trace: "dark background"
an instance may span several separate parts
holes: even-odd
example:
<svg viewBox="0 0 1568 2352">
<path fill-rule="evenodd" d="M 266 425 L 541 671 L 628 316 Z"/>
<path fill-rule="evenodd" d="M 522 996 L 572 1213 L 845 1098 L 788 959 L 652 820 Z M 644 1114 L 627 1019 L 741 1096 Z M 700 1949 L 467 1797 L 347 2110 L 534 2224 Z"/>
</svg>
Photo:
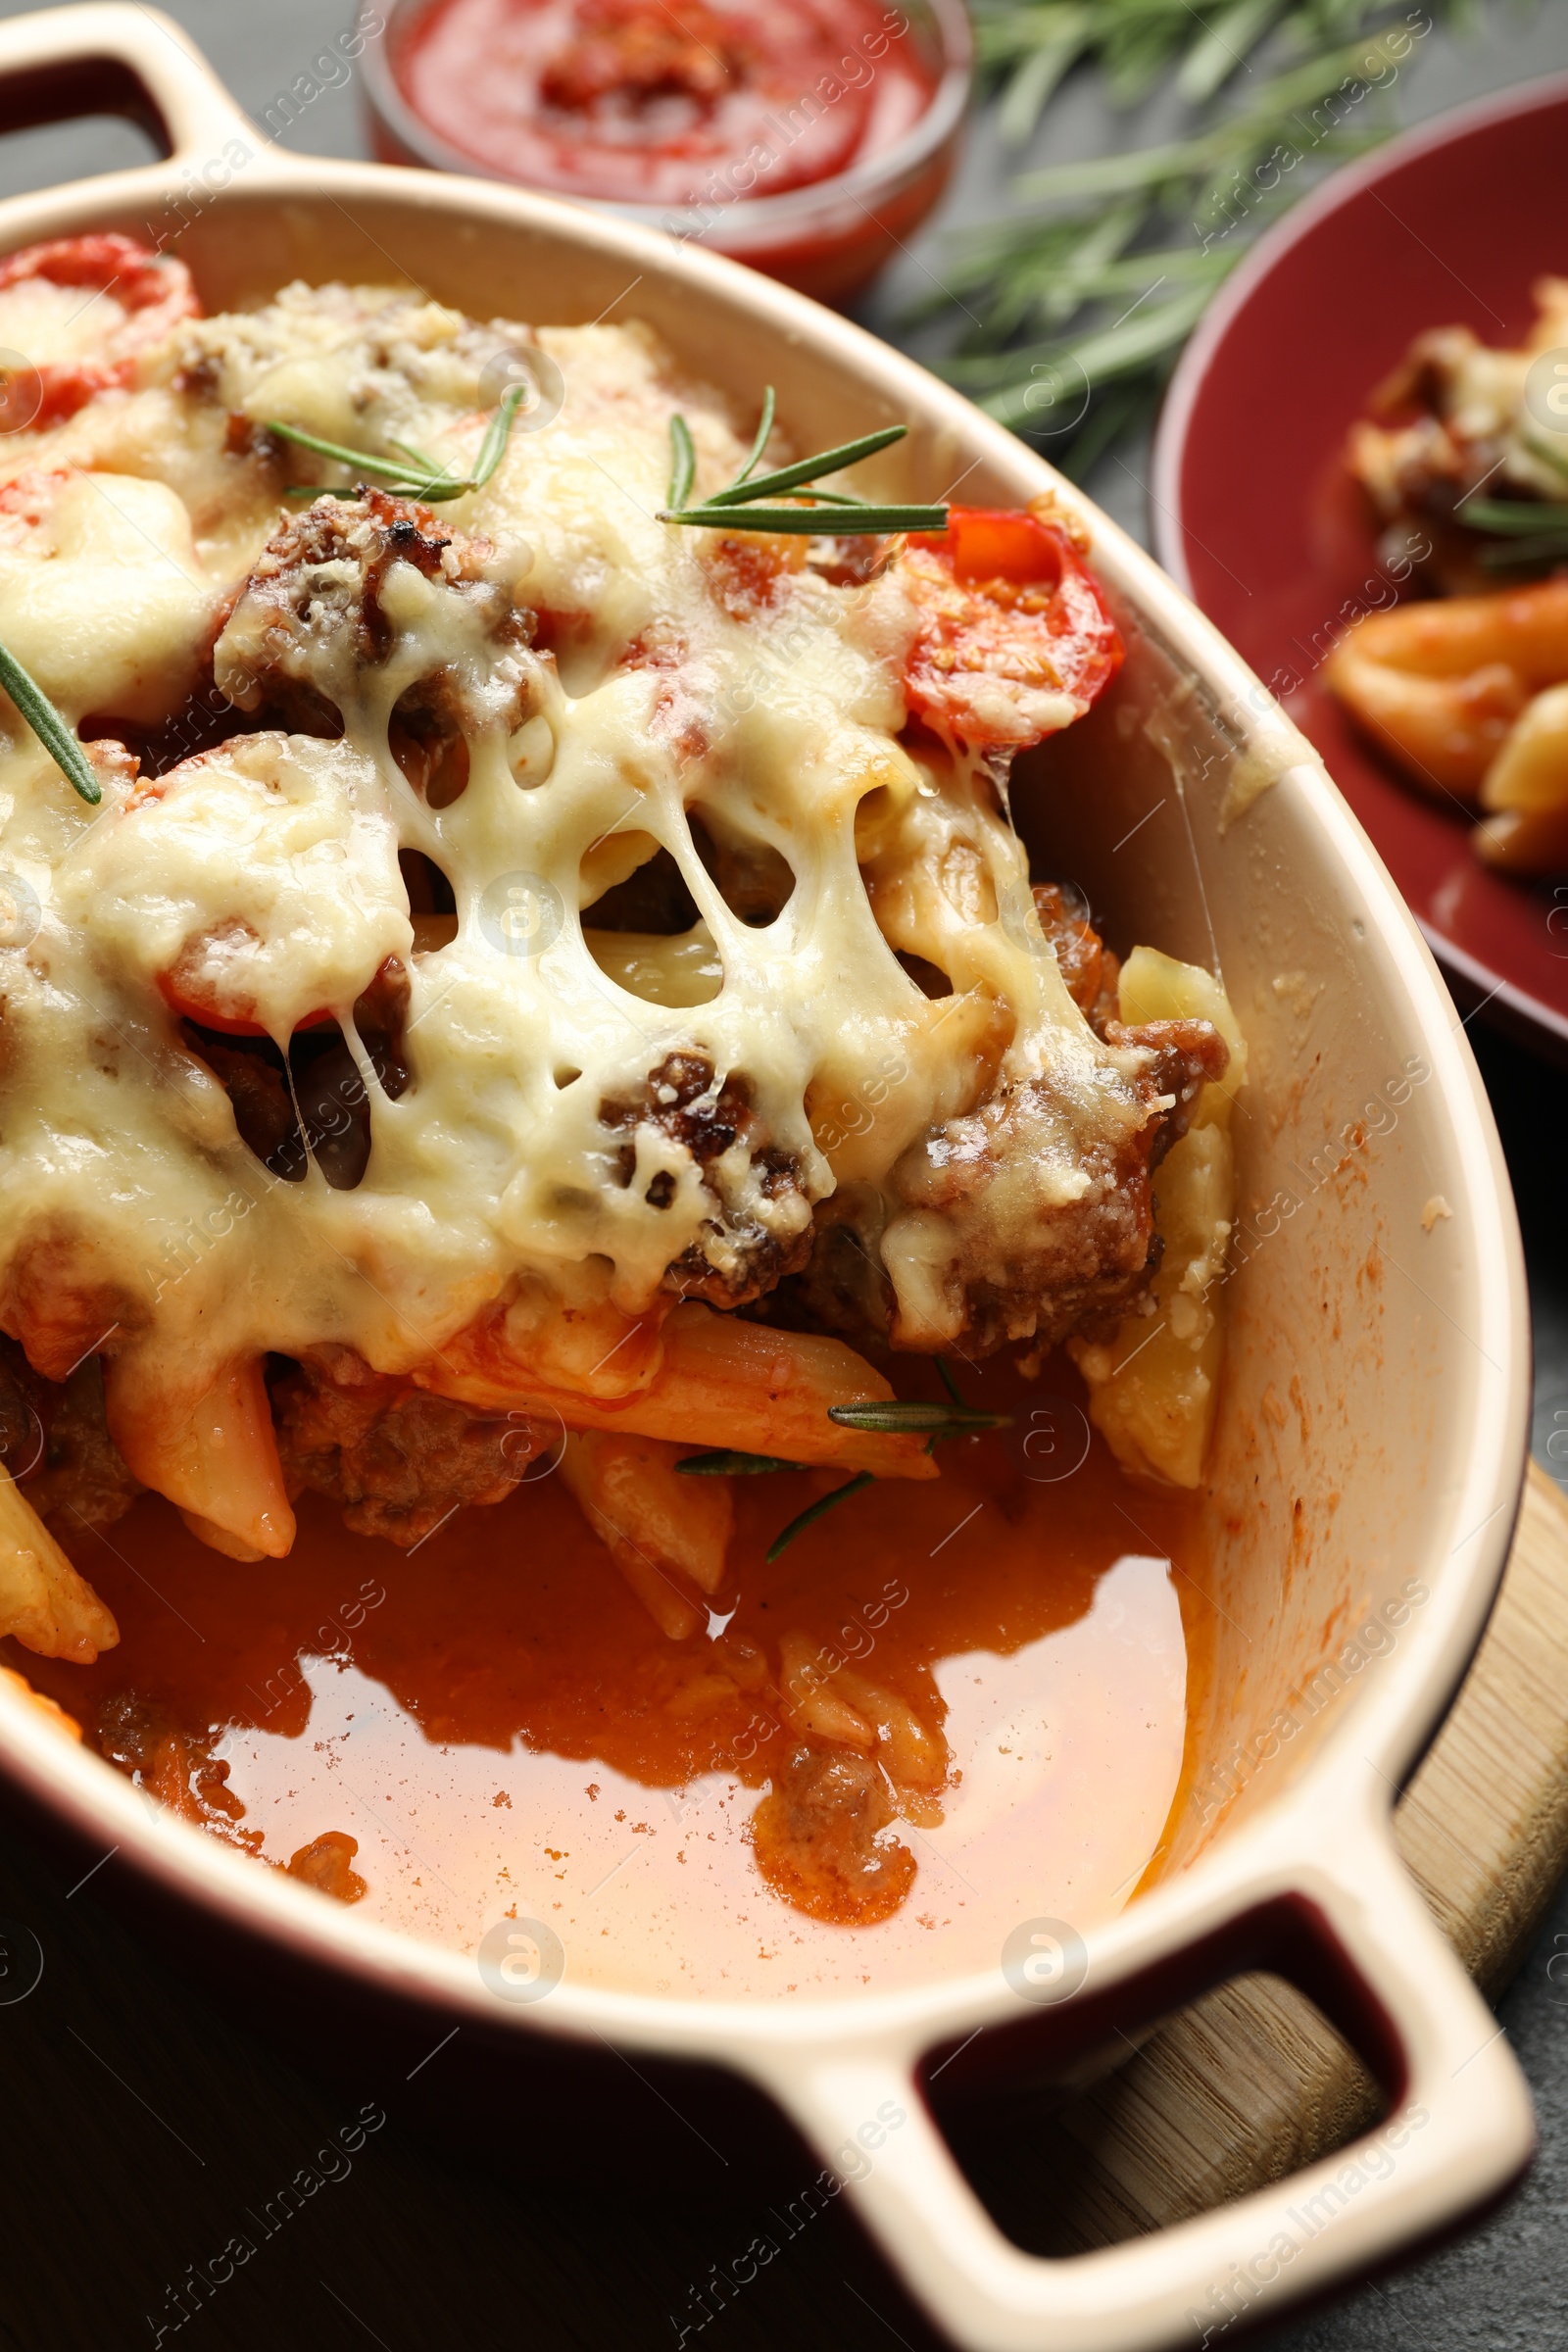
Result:
<svg viewBox="0 0 1568 2352">
<path fill-rule="evenodd" d="M 194 2340 L 255 2352 L 533 2344 L 593 2349 L 675 2345 L 710 2265 L 727 2265 L 762 2227 L 770 2194 L 792 2195 L 809 2172 L 757 2188 L 740 2139 L 684 2167 L 662 2135 L 683 2130 L 640 2081 L 587 2094 L 588 2179 L 568 2189 L 552 2180 L 552 2130 L 531 2106 L 527 2078 L 462 2059 L 421 2025 L 393 2030 L 370 2058 L 341 2022 L 308 2008 L 279 2025 L 273 1987 L 210 1955 L 179 1976 L 144 1928 L 126 1928 L 113 1860 L 74 1890 L 80 1867 L 41 1850 L 11 1823 L 0 1829 L 0 1926 L 15 1921 L 13 1974 L 0 1980 L 0 2344 L 15 2352 L 80 2352 L 182 2337 L 165 2291 L 242 2230 L 259 2249 L 187 2324 Z M 1560 1899 L 1499 2012 L 1538 2100 L 1542 2157 L 1520 2195 L 1467 2240 L 1269 2340 L 1281 2352 L 1546 2352 L 1568 2340 L 1568 1901 Z M 1568 1161 L 1568 1089 L 1563 1076 L 1477 1023 L 1470 1031 L 1496 1110 L 1523 1218 L 1536 1326 L 1536 1451 L 1555 1475 L 1567 1462 L 1568 1352 L 1568 1250 L 1560 1171 Z M 928 2345 L 932 2339 L 843 2216 L 831 2210 L 799 2234 L 701 2333 L 729 2347 Z M 350 17 L 343 0 L 168 0 L 247 110 L 258 117 Z M 1434 33 L 1396 98 L 1404 121 L 1568 65 L 1568 6 L 1493 3 L 1465 38 Z M 97 120 L 0 139 L 0 196 L 136 162 L 147 149 L 129 125 Z M 863 315 L 898 340 L 898 303 L 942 278 L 942 229 L 1002 210 L 1005 181 L 994 142 L 980 135 L 942 221 L 906 254 Z M 1158 98 L 1130 118 L 1107 115 L 1094 91 L 1075 82 L 1048 119 L 1031 160 L 1065 158 L 1161 134 L 1169 118 Z M 305 154 L 365 154 L 359 90 L 353 81 L 309 106 L 284 143 Z M 1144 451 L 1106 459 L 1090 487 L 1119 521 L 1147 540 Z M 301 2167 L 337 2174 L 271 2238 L 248 2222 Z M 990 2155 L 1027 2170 L 1044 2134 L 1037 2117 L 998 2119 Z M 29 1935 L 43 1954 L 43 1979 L 23 2001 L 2 1999 L 24 1977 Z M 490 2120 L 477 2131 L 458 2092 L 478 2080 Z M 362 2109 L 386 2119 L 354 2150 Z"/>
</svg>

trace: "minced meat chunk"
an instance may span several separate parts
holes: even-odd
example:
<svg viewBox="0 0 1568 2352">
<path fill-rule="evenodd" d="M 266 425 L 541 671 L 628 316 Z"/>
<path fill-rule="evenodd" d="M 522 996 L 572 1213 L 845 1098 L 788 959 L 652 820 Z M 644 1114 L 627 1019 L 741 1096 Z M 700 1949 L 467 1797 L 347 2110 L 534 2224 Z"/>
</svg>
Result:
<svg viewBox="0 0 1568 2352">
<path fill-rule="evenodd" d="M 552 1442 L 553 1430 L 521 1413 L 497 1414 L 434 1395 L 399 1377 L 375 1374 L 355 1351 L 339 1347 L 292 1369 L 272 1387 L 272 1406 L 282 1467 L 291 1497 L 307 1487 L 342 1504 L 345 1525 L 356 1533 L 383 1537 L 406 1548 L 417 1544 L 462 1505 L 499 1503 L 522 1480 L 530 1464 Z"/>
</svg>

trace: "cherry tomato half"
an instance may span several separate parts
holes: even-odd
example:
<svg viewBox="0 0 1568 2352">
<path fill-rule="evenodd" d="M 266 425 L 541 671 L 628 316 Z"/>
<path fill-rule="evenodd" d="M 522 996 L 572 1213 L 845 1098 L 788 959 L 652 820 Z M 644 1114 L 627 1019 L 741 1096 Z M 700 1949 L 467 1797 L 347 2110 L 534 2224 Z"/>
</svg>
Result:
<svg viewBox="0 0 1568 2352">
<path fill-rule="evenodd" d="M 24 249 L 0 261 L 0 293 L 27 279 L 43 279 L 59 286 L 83 289 L 84 305 L 97 293 L 111 299 L 123 315 L 104 335 L 92 355 L 54 360 L 31 354 L 37 381 L 27 387 L 28 415 L 18 421 L 44 426 L 71 416 L 98 392 L 129 385 L 141 355 L 164 338 L 182 319 L 198 316 L 200 307 L 185 264 L 163 257 L 120 233 L 94 233 L 43 242 Z"/>
<path fill-rule="evenodd" d="M 912 712 L 972 750 L 1022 749 L 1084 713 L 1115 673 L 1124 655 L 1119 634 L 1067 528 L 1038 512 L 952 508 L 946 533 L 910 535 L 901 564 L 905 584 L 920 612 L 920 624 L 906 669 L 906 694 Z"/>
</svg>

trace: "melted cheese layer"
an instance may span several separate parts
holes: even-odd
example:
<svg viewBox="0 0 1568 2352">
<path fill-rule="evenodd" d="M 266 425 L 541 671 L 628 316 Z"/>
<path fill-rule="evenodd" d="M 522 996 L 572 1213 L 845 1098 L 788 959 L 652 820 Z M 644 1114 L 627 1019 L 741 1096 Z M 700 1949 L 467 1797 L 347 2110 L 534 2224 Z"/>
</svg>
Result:
<svg viewBox="0 0 1568 2352">
<path fill-rule="evenodd" d="M 676 1291 L 797 1262 L 815 1205 L 844 1184 L 906 1181 L 884 1250 L 907 1342 L 935 1346 L 952 1327 L 951 1262 L 965 1241 L 924 1197 L 986 1100 L 1010 1089 L 1024 1142 L 994 1198 L 1000 1281 L 1015 1228 L 1076 1199 L 1151 1119 L 1137 1054 L 1105 1048 L 1073 1003 L 1031 910 L 1026 860 L 982 761 L 900 741 L 916 611 L 897 571 L 846 588 L 808 565 L 800 541 L 723 541 L 661 524 L 673 411 L 691 421 L 701 493 L 732 475 L 746 451 L 718 396 L 685 380 L 643 327 L 529 330 L 379 289 L 292 287 L 260 312 L 186 324 L 143 364 L 138 383 L 16 445 L 0 548 L 0 627 L 69 714 L 190 728 L 192 756 L 150 786 L 117 774 L 91 813 L 13 718 L 0 745 L 0 858 L 38 913 L 1 944 L 0 1194 L 5 1199 L 4 1318 L 26 1334 L 29 1264 L 52 1250 L 92 1270 L 81 1319 L 113 1308 L 113 1348 L 153 1385 L 189 1393 L 238 1357 L 346 1344 L 388 1372 L 425 1365 L 483 1311 L 523 1300 L 635 1318 Z M 517 353 L 564 384 L 560 412 L 514 433 L 489 484 L 437 510 L 445 554 L 378 562 L 372 632 L 351 498 L 342 553 L 262 558 L 293 481 L 353 491 L 348 473 L 266 434 L 270 417 L 374 452 L 406 443 L 463 470 Z M 319 1012 L 337 1020 L 369 1107 L 372 1147 L 362 1182 L 335 1190 L 315 1160 L 285 1183 L 241 1141 L 228 1098 L 179 1027 L 181 1013 L 288 1040 Z M 408 973 L 407 1087 L 394 1094 L 355 1025 L 355 1006 L 390 957 Z M 686 899 L 677 938 L 602 927 L 594 911 L 663 854 Z M 410 782 L 408 713 L 461 736 L 466 780 L 445 803 Z M 444 944 L 416 949 L 399 853 L 430 859 L 456 902 Z M 787 895 L 759 913 L 733 876 L 784 874 Z M 238 731 L 285 698 L 314 731 Z M 200 751 L 201 728 L 231 706 L 232 740 Z M 914 963 L 946 975 L 951 994 L 929 997 Z M 706 1072 L 695 1097 L 668 1074 Z"/>
</svg>

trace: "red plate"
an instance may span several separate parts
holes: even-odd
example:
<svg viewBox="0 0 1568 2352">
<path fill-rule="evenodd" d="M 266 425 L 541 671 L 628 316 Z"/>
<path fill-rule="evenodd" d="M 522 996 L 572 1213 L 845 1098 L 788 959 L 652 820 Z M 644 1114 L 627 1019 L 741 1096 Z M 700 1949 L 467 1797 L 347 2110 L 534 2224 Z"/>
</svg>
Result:
<svg viewBox="0 0 1568 2352">
<path fill-rule="evenodd" d="M 1356 735 L 1321 684 L 1321 661 L 1348 616 L 1390 597 L 1359 502 L 1340 461 L 1346 435 L 1372 389 L 1423 328 L 1460 322 L 1494 345 L 1519 342 L 1535 315 L 1530 288 L 1542 273 L 1568 274 L 1568 76 L 1558 76 L 1445 116 L 1334 175 L 1265 235 L 1218 295 L 1185 352 L 1166 399 L 1153 460 L 1154 543 L 1159 560 L 1265 680 L 1319 750 L 1467 1003 L 1483 998 L 1547 1050 L 1568 1055 L 1568 885 L 1532 887 L 1489 873 L 1469 845 L 1470 820 L 1400 781 Z"/>
</svg>

